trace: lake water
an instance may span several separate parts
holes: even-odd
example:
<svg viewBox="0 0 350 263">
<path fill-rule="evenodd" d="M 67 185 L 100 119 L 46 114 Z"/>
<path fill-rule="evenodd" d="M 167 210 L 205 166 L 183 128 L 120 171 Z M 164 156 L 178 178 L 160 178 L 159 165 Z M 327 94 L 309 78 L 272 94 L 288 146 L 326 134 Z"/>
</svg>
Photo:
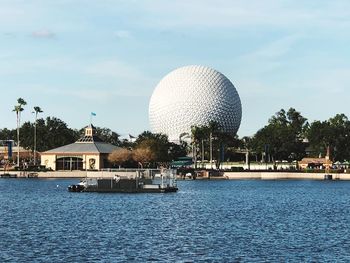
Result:
<svg viewBox="0 0 350 263">
<path fill-rule="evenodd" d="M 179 192 L 167 194 L 121 194 L 71 193 L 66 190 L 66 186 L 78 180 L 10 179 L 0 179 L 0 262 L 206 262 L 350 262 L 350 182 L 330 181 L 265 181 L 261 180 L 221 181 L 178 181 Z"/>
</svg>

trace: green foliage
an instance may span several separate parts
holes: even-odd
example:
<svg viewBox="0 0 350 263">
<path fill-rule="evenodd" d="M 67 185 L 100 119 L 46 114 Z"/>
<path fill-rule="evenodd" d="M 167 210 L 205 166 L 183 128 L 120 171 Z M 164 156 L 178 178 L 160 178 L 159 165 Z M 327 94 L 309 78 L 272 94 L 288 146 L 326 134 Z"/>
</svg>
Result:
<svg viewBox="0 0 350 263">
<path fill-rule="evenodd" d="M 269 121 L 268 125 L 258 131 L 251 139 L 245 137 L 245 147 L 258 153 L 262 153 L 268 150 L 268 154 L 272 156 L 274 160 L 300 160 L 305 154 L 307 144 L 302 139 L 308 139 L 311 152 L 311 156 L 316 157 L 320 155 L 325 156 L 328 145 L 331 150 L 331 155 L 332 159 L 342 161 L 350 159 L 350 122 L 345 114 L 339 114 L 325 121 L 315 121 L 309 124 L 306 119 L 298 112 L 292 108 L 287 113 L 283 109 L 276 113 Z"/>
<path fill-rule="evenodd" d="M 209 161 L 211 153 L 218 168 L 224 157 L 229 158 L 238 158 L 234 152 L 236 148 L 246 149 L 259 155 L 267 152 L 271 161 L 278 160 L 300 160 L 306 155 L 306 145 L 311 156 L 325 155 L 327 147 L 331 148 L 331 156 L 334 161 L 350 160 L 350 120 L 343 114 L 339 114 L 325 121 L 315 121 L 309 124 L 306 118 L 293 108 L 286 111 L 282 109 L 270 118 L 266 126 L 262 128 L 252 137 L 244 137 L 240 140 L 236 135 L 224 133 L 216 122 L 211 122 L 205 126 L 192 126 L 190 134 L 186 133 L 180 135 L 180 144 L 169 142 L 167 136 L 163 134 L 157 134 L 145 131 L 138 136 L 135 142 L 127 140 L 120 141 L 119 134 L 107 128 L 96 127 L 97 135 L 106 142 L 129 149 L 150 149 L 153 163 L 167 163 L 187 154 L 189 150 L 188 140 L 190 137 L 195 160 L 199 158 Z M 76 130 L 68 128 L 66 123 L 56 117 L 48 117 L 44 119 L 37 119 L 37 150 L 41 152 L 74 142 L 84 133 L 84 129 Z M 19 130 L 21 135 L 20 141 L 22 146 L 28 149 L 34 149 L 34 123 L 25 122 Z M 2 128 L 0 132 L 0 140 L 14 140 L 19 133 L 14 130 Z M 13 109 L 17 116 L 17 124 L 19 129 L 21 113 L 26 102 L 20 97 Z M 41 107 L 35 106 L 33 111 L 37 114 L 42 112 Z M 305 143 L 306 138 L 310 144 Z"/>
<path fill-rule="evenodd" d="M 59 119 L 54 117 L 47 117 L 46 120 L 42 119 L 37 119 L 37 149 L 39 152 L 48 150 L 65 145 L 71 143 L 75 142 L 79 137 L 78 133 L 74 130 L 69 128 L 66 123 Z M 22 133 L 21 141 L 21 145 L 25 148 L 29 149 L 33 149 L 34 124 L 29 122 L 25 122 L 21 128 L 21 135 Z"/>
<path fill-rule="evenodd" d="M 222 161 L 224 161 L 224 156 L 228 154 L 230 149 L 240 146 L 240 141 L 237 136 L 238 135 L 223 132 L 220 126 L 217 122 L 211 121 L 208 125 L 200 126 L 195 126 L 191 127 L 191 136 L 194 153 L 194 160 L 196 165 L 198 157 L 201 157 L 204 161 L 205 159 L 210 160 L 211 156 L 213 161 L 215 159 L 215 165 L 218 169 Z"/>
<path fill-rule="evenodd" d="M 125 164 L 131 160 L 132 158 L 132 154 L 130 150 L 125 148 L 118 148 L 111 153 L 109 154 L 108 159 L 112 164 L 121 166 L 121 165 Z"/>
<path fill-rule="evenodd" d="M 115 145 L 119 145 L 120 143 L 119 136 L 121 136 L 117 133 L 113 131 L 108 128 L 103 128 L 97 127 L 96 130 L 98 136 L 104 141 L 111 144 Z"/>
<path fill-rule="evenodd" d="M 314 156 L 325 155 L 327 147 L 329 146 L 331 150 L 331 156 L 333 160 L 343 161 L 350 159 L 350 122 L 347 117 L 343 114 L 337 114 L 336 116 L 325 121 L 314 121 L 309 127 L 307 131 L 307 136 Z"/>
<path fill-rule="evenodd" d="M 187 145 L 185 144 L 179 144 L 181 145 L 171 142 L 169 142 L 168 147 L 169 145 L 168 152 L 168 161 L 170 161 L 178 159 L 180 157 L 186 156 L 187 154 Z"/>
<path fill-rule="evenodd" d="M 135 147 L 133 148 L 141 148 L 146 149 L 148 148 L 154 154 L 152 155 L 154 159 L 150 161 L 167 162 L 169 161 L 168 153 L 169 145 L 168 137 L 166 135 L 162 134 L 157 134 L 147 131 L 142 132 L 137 138 L 135 142 Z"/>
<path fill-rule="evenodd" d="M 17 116 L 18 115 L 25 109 L 21 106 L 25 106 L 27 103 L 24 99 L 20 98 L 19 98 L 17 100 L 17 105 L 15 105 L 13 111 L 16 112 Z"/>
<path fill-rule="evenodd" d="M 10 130 L 6 128 L 2 129 L 0 129 L 0 140 L 14 140 L 14 139 L 16 136 L 16 131 L 15 129 L 11 130 Z"/>
<path fill-rule="evenodd" d="M 198 152 L 201 152 L 199 148 L 200 148 L 201 141 L 205 139 L 207 131 L 207 127 L 203 126 L 192 126 L 191 129 L 191 141 L 193 152 L 193 156 L 195 167 L 196 168 L 197 168 L 197 164 Z M 204 158 L 202 155 L 202 159 Z"/>
<path fill-rule="evenodd" d="M 298 160 L 305 156 L 305 150 L 306 146 L 303 142 L 304 132 L 307 126 L 307 119 L 305 118 L 293 108 L 290 108 L 287 113 L 283 108 L 273 116 L 271 118 L 266 126 L 258 131 L 248 143 L 252 150 L 258 153 L 265 153 L 271 156 L 273 160 L 292 160 L 296 159 Z"/>
<path fill-rule="evenodd" d="M 25 109 L 20 105 L 15 105 L 13 111 L 14 113 L 15 111 L 17 115 Z"/>
<path fill-rule="evenodd" d="M 145 131 L 139 135 L 136 140 L 133 146 L 136 149 L 148 149 L 152 152 L 153 162 L 167 163 L 181 156 L 186 155 L 186 149 L 182 145 L 178 145 L 174 143 L 168 141 L 168 137 L 166 135 L 157 133 L 152 133 L 148 131 Z"/>
<path fill-rule="evenodd" d="M 23 106 L 27 104 L 27 102 L 22 98 L 18 98 L 17 101 L 18 105 L 22 105 Z"/>
<path fill-rule="evenodd" d="M 79 130 L 75 130 L 68 127 L 66 123 L 59 119 L 54 117 L 48 117 L 45 119 L 37 119 L 37 149 L 39 152 L 48 150 L 68 144 L 75 142 L 78 139 L 84 134 L 84 128 Z M 28 149 L 33 149 L 34 123 L 26 122 L 22 125 L 20 130 L 22 135 L 21 138 L 21 145 Z M 96 130 L 98 136 L 103 140 L 114 145 L 120 145 L 119 134 L 107 128 L 101 128 L 97 127 Z M 0 136 L 3 137 L 7 134 L 13 134 L 8 131 L 4 131 Z"/>
<path fill-rule="evenodd" d="M 43 112 L 41 108 L 39 106 L 35 106 L 34 109 L 35 113 L 42 113 Z"/>
<path fill-rule="evenodd" d="M 164 134 L 152 133 L 148 131 L 143 131 L 137 138 L 135 142 L 131 142 L 127 140 L 124 140 L 119 143 L 119 146 L 129 149 L 133 149 L 132 154 L 132 159 L 137 163 L 142 163 L 143 165 L 147 165 L 147 167 L 156 167 L 160 165 L 167 165 L 171 161 L 186 155 L 186 147 L 168 141 L 168 137 Z M 132 164 L 130 161 L 128 164 Z"/>
<path fill-rule="evenodd" d="M 129 140 L 124 138 L 124 139 L 121 140 L 118 145 L 119 146 L 123 148 L 132 149 L 134 147 L 135 143 Z"/>
</svg>

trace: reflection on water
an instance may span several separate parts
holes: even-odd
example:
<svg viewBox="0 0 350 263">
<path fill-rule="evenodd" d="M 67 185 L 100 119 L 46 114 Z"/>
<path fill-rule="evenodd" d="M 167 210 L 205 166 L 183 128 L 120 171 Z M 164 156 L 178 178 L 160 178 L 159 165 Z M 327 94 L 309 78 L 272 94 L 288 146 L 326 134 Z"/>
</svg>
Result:
<svg viewBox="0 0 350 263">
<path fill-rule="evenodd" d="M 264 261 L 335 261 L 350 261 L 350 182 L 310 181 L 263 181 L 257 180 L 235 181 L 178 181 L 179 192 L 167 194 L 124 194 L 68 193 L 66 187 L 77 180 L 0 179 L 0 262 L 98 262 L 142 262 L 147 261 L 170 262 L 241 262 Z"/>
</svg>

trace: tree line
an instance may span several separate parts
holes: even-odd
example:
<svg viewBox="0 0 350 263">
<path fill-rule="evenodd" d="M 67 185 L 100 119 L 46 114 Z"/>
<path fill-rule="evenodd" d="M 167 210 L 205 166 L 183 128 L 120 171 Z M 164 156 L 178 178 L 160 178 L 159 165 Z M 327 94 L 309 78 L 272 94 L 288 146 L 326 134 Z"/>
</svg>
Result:
<svg viewBox="0 0 350 263">
<path fill-rule="evenodd" d="M 341 161 L 350 160 L 350 122 L 345 114 L 339 114 L 325 121 L 315 121 L 311 123 L 294 108 L 287 110 L 282 109 L 270 118 L 267 124 L 250 137 L 246 136 L 241 138 L 234 134 L 225 133 L 217 122 L 212 122 L 203 126 L 192 126 L 190 133 L 180 134 L 180 144 L 170 142 L 166 135 L 153 133 L 145 131 L 138 135 L 135 140 L 121 139 L 119 134 L 107 128 L 96 127 L 97 135 L 104 141 L 120 147 L 118 151 L 111 154 L 110 161 L 118 166 L 139 163 L 151 165 L 165 164 L 179 157 L 188 155 L 192 155 L 196 166 L 198 161 L 214 163 L 217 168 L 222 161 L 234 161 L 245 160 L 243 153 L 248 152 L 256 157 L 258 161 L 273 162 L 279 160 L 286 160 L 290 161 L 299 160 L 306 156 L 316 157 L 325 155 L 328 146 L 331 150 L 333 160 Z M 72 129 L 63 121 L 56 117 L 36 118 L 44 111 L 38 106 L 34 106 L 35 122 L 26 121 L 21 126 L 20 117 L 26 103 L 23 99 L 19 97 L 13 111 L 16 113 L 17 129 L 0 128 L 0 140 L 17 140 L 17 144 L 29 150 L 41 152 L 45 151 L 74 142 L 84 134 L 84 128 L 78 129 Z"/>
<path fill-rule="evenodd" d="M 286 160 L 290 161 L 299 160 L 306 156 L 311 157 L 324 157 L 329 146 L 332 161 L 341 161 L 350 160 L 350 122 L 348 118 L 345 114 L 338 114 L 324 121 L 317 121 L 310 122 L 292 107 L 287 111 L 282 109 L 269 119 L 268 124 L 262 128 L 252 137 L 243 137 L 242 142 L 245 148 L 254 153 L 263 156 L 263 160 L 267 161 Z"/>
<path fill-rule="evenodd" d="M 21 114 L 25 109 L 27 102 L 20 97 L 12 110 L 16 113 L 17 129 L 8 129 L 6 128 L 0 129 L 0 140 L 6 141 L 11 140 L 15 141 L 15 145 L 17 145 L 33 152 L 35 165 L 36 152 L 42 152 L 65 145 L 75 142 L 84 135 L 85 127 L 78 129 L 69 128 L 65 122 L 56 117 L 38 118 L 38 115 L 44 111 L 38 106 L 33 107 L 35 118 L 34 122 L 27 121 L 21 124 Z M 186 144 L 179 145 L 168 141 L 168 137 L 163 134 L 156 134 L 146 131 L 140 134 L 135 140 L 121 139 L 119 134 L 107 128 L 96 127 L 96 135 L 104 141 L 111 144 L 118 146 L 122 153 L 118 152 L 111 154 L 110 161 L 116 165 L 127 164 L 134 166 L 139 164 L 146 164 L 150 166 L 155 166 L 163 163 L 166 164 L 180 156 L 185 156 L 187 153 Z M 19 165 L 19 158 L 17 158 L 17 165 Z"/>
</svg>

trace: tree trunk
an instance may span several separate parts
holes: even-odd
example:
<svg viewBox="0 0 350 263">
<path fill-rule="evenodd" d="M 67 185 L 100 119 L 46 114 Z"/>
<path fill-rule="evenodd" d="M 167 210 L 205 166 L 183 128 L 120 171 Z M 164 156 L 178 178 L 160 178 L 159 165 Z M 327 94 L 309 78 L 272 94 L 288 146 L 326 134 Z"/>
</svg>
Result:
<svg viewBox="0 0 350 263">
<path fill-rule="evenodd" d="M 18 112 L 17 113 L 17 165 L 19 169 L 20 161 L 20 151 L 19 146 L 20 148 L 19 135 L 19 130 L 20 116 Z"/>
</svg>

